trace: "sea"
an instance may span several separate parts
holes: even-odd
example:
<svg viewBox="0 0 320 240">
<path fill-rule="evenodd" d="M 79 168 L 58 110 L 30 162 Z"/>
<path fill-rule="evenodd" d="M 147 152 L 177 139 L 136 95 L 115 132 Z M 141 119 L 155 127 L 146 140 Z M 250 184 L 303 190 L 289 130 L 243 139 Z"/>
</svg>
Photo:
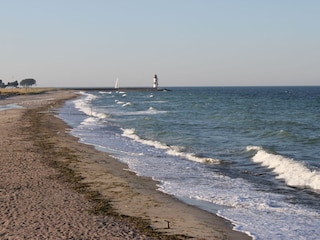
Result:
<svg viewBox="0 0 320 240">
<path fill-rule="evenodd" d="M 96 91 L 80 92 L 80 97 L 66 102 L 64 106 L 58 110 L 57 115 L 71 127 L 70 134 L 78 137 L 80 142 L 93 145 L 100 151 L 106 152 L 122 162 L 127 164 L 130 170 L 140 176 L 148 176 L 159 182 L 158 190 L 174 196 L 184 202 L 218 215 L 231 221 L 235 230 L 244 232 L 256 239 L 320 239 L 320 87 L 285 87 L 174 87 L 161 91 Z"/>
</svg>

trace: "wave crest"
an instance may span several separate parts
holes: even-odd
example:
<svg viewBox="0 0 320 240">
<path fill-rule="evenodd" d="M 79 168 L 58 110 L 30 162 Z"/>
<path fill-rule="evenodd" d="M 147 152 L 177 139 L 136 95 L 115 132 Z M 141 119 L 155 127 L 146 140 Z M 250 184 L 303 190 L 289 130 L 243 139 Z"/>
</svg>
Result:
<svg viewBox="0 0 320 240">
<path fill-rule="evenodd" d="M 261 147 L 257 146 L 248 146 L 246 151 L 256 151 L 255 155 L 252 158 L 253 162 L 259 163 L 264 166 L 270 169 L 279 176 L 277 178 L 283 179 L 287 185 L 295 187 L 309 188 L 317 190 L 320 190 L 320 172 L 316 170 L 311 170 L 306 167 L 303 163 L 295 161 L 294 159 L 285 157 L 280 155 L 269 153 Z"/>
<path fill-rule="evenodd" d="M 169 146 L 157 141 L 148 140 L 142 139 L 137 135 L 135 133 L 135 129 L 122 129 L 123 131 L 123 136 L 133 139 L 133 140 L 141 143 L 147 145 L 160 149 L 165 150 L 165 153 L 169 155 L 178 157 L 197 162 L 211 164 L 219 164 L 221 160 L 212 158 L 204 157 L 199 157 L 197 156 L 193 153 L 184 152 L 185 147 L 179 146 Z"/>
</svg>

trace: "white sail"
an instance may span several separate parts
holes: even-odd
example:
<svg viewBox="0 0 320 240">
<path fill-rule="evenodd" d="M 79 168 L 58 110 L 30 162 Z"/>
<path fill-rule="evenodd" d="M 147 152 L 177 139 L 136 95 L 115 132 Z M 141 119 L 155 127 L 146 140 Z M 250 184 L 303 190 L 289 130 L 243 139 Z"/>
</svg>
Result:
<svg viewBox="0 0 320 240">
<path fill-rule="evenodd" d="M 115 89 L 118 89 L 119 87 L 119 79 L 117 77 L 115 84 Z"/>
</svg>

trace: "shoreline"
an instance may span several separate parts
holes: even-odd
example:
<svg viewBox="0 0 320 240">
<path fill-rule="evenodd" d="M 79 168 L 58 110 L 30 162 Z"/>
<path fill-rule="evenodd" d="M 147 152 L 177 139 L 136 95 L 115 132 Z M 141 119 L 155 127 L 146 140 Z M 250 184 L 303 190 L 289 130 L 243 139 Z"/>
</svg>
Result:
<svg viewBox="0 0 320 240">
<path fill-rule="evenodd" d="M 60 172 L 62 167 L 70 170 L 79 183 L 72 183 L 78 186 L 86 186 L 77 195 L 82 195 L 86 192 L 97 193 L 96 198 L 105 205 L 98 211 L 107 211 L 111 204 L 112 211 L 106 214 L 121 222 L 124 216 L 128 216 L 132 220 L 148 223 L 136 231 L 142 236 L 127 239 L 162 239 L 166 236 L 170 239 L 251 239 L 248 235 L 233 230 L 230 222 L 213 214 L 182 202 L 171 196 L 157 190 L 157 182 L 148 177 L 140 177 L 128 170 L 128 166 L 120 162 L 106 153 L 97 150 L 92 146 L 80 143 L 77 138 L 70 135 L 66 130 L 70 128 L 64 121 L 54 116 L 55 112 L 50 111 L 76 95 L 72 90 L 61 90 L 35 96 L 28 95 L 8 98 L 0 101 L 0 105 L 12 103 L 24 103 L 25 109 L 6 110 L 5 116 L 8 122 L 11 113 L 19 114 L 14 121 L 20 121 L 22 116 L 28 116 L 21 122 L 29 127 L 23 130 L 33 137 L 28 136 L 34 147 L 38 149 L 42 158 L 48 158 L 43 164 L 48 168 L 52 168 L 52 164 L 60 166 Z M 151 236 L 149 231 L 143 232 L 143 228 L 153 231 L 160 232 L 157 236 Z M 56 159 L 48 157 L 48 153 L 52 154 Z M 0 119 L 3 119 L 3 112 L 0 111 Z M 0 228 L 0 237 L 3 230 Z"/>
</svg>

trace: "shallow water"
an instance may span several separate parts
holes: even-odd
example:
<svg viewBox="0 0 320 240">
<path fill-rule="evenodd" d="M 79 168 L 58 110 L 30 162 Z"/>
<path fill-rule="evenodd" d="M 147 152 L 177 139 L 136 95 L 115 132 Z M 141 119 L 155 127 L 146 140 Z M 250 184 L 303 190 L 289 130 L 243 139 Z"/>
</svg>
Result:
<svg viewBox="0 0 320 240">
<path fill-rule="evenodd" d="M 5 111 L 6 110 L 13 109 L 22 108 L 22 107 L 16 104 L 6 104 L 8 105 L 4 105 L 0 106 L 0 111 Z"/>
</svg>

